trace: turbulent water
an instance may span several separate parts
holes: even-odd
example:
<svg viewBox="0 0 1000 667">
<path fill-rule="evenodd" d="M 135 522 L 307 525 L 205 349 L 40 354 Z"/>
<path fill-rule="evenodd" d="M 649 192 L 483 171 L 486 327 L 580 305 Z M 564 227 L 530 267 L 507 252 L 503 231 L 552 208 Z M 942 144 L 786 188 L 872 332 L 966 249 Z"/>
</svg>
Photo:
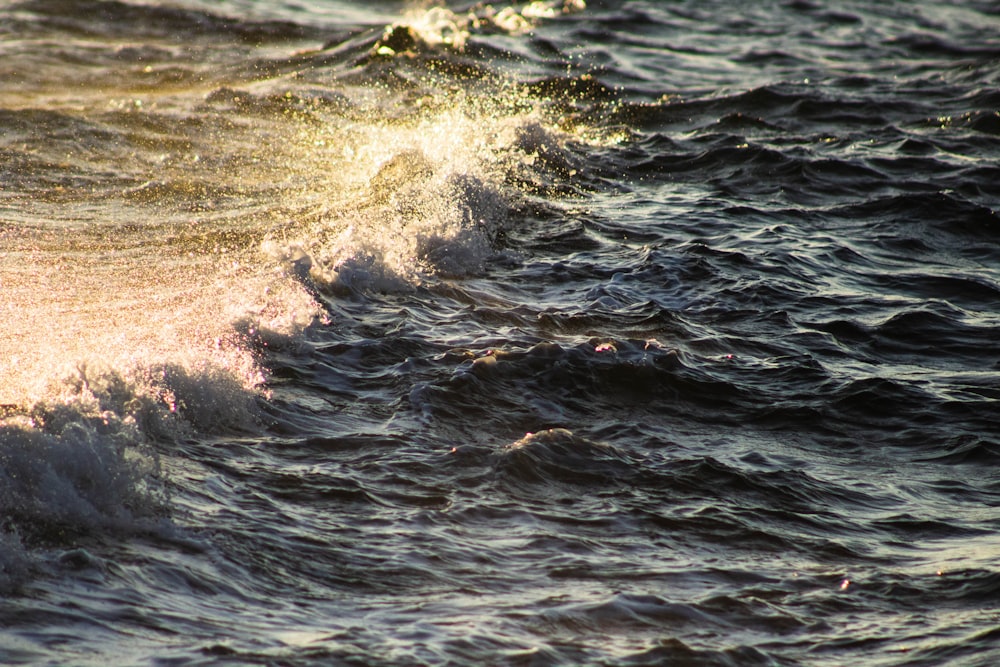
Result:
<svg viewBox="0 0 1000 667">
<path fill-rule="evenodd" d="M 602 0 L 420 6 L 394 1 L 28 0 L 0 3 L 0 659 L 4 664 L 515 665 L 995 665 L 1000 659 L 1000 14 L 995 2 Z"/>
</svg>

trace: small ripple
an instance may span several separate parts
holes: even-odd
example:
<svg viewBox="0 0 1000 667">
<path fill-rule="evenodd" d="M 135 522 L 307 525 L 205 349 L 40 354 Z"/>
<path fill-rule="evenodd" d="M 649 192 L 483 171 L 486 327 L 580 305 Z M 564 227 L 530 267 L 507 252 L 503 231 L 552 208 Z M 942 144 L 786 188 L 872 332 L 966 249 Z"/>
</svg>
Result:
<svg viewBox="0 0 1000 667">
<path fill-rule="evenodd" d="M 636 464 L 613 446 L 596 443 L 576 436 L 567 429 L 550 429 L 536 433 L 531 433 L 504 449 L 495 467 L 502 476 L 521 482 L 549 484 L 554 483 L 577 484 L 581 486 L 615 484 L 626 484 L 639 473 Z"/>
</svg>

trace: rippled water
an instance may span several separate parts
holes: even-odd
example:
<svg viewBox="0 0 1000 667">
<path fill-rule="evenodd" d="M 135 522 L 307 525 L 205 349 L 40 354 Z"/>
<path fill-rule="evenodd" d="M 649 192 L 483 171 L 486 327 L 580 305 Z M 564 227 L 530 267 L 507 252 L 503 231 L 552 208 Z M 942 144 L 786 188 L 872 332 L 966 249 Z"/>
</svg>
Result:
<svg viewBox="0 0 1000 667">
<path fill-rule="evenodd" d="M 996 413 L 1000 394 L 1000 13 L 993 2 L 782 2 L 582 0 L 413 7 L 401 2 L 143 2 L 33 0 L 0 4 L 0 658 L 5 664 L 528 665 L 993 665 L 1000 657 L 1000 433 Z"/>
</svg>

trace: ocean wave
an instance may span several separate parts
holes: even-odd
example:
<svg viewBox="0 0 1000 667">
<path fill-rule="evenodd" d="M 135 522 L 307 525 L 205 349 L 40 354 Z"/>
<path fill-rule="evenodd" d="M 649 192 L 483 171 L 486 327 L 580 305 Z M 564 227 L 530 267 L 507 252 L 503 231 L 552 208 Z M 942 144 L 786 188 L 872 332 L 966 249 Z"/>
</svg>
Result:
<svg viewBox="0 0 1000 667">
<path fill-rule="evenodd" d="M 528 434 L 504 450 L 497 464 L 498 473 L 519 481 L 547 484 L 562 482 L 584 486 L 605 484 L 627 483 L 636 473 L 635 467 L 622 452 L 613 447 L 591 442 L 573 435 L 568 429 L 550 429 L 541 432 Z"/>
</svg>

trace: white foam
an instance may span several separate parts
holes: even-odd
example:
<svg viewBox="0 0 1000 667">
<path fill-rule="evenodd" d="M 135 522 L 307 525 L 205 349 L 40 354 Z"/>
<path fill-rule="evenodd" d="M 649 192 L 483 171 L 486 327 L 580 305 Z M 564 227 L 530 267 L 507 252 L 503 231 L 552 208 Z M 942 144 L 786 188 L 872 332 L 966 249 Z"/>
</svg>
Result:
<svg viewBox="0 0 1000 667">
<path fill-rule="evenodd" d="M 445 46 L 459 50 L 463 49 L 469 36 L 468 28 L 469 22 L 468 17 L 459 15 L 444 7 L 430 7 L 430 8 L 410 10 L 406 15 L 403 23 L 411 28 L 423 42 L 431 46 Z"/>
<path fill-rule="evenodd" d="M 562 15 L 583 11 L 586 7 L 585 0 L 534 0 L 520 7 L 516 4 L 504 5 L 485 3 L 474 6 L 464 13 L 457 13 L 444 7 L 436 6 L 412 9 L 406 12 L 402 21 L 387 28 L 387 35 L 400 26 L 409 27 L 416 38 L 432 47 L 446 47 L 461 51 L 474 31 L 488 28 L 514 35 L 530 32 L 541 20 L 550 20 Z"/>
<path fill-rule="evenodd" d="M 113 348 L 100 355 L 94 350 L 74 360 L 76 352 L 87 348 L 47 349 L 55 364 L 38 367 L 38 383 L 21 387 L 21 400 L 0 407 L 0 591 L 14 588 L 31 576 L 45 549 L 71 547 L 80 537 L 169 530 L 169 508 L 161 479 L 158 453 L 188 438 L 216 434 L 244 433 L 258 429 L 258 400 L 262 392 L 263 370 L 253 362 L 253 345 L 260 340 L 262 323 L 277 327 L 265 330 L 273 337 L 284 324 L 266 316 L 274 303 L 252 310 L 239 331 L 231 329 L 226 339 L 195 340 L 196 327 L 187 330 L 184 340 L 193 343 L 188 349 L 174 347 L 160 350 L 161 359 Z M 99 329 L 93 333 L 98 342 L 107 340 Z"/>
<path fill-rule="evenodd" d="M 573 161 L 565 147 L 566 137 L 543 120 L 512 85 L 509 99 L 471 102 L 458 93 L 450 107 L 423 110 L 399 123 L 374 114 L 369 122 L 355 122 L 346 137 L 337 137 L 338 128 L 331 129 L 331 143 L 348 147 L 328 154 L 330 177 L 329 202 L 314 223 L 273 236 L 262 245 L 267 255 L 285 266 L 285 272 L 307 285 L 327 292 L 404 291 L 431 280 L 479 275 L 498 250 L 498 242 L 510 226 L 511 214 L 525 197 L 514 184 L 543 182 L 554 174 L 559 178 L 572 174 Z"/>
<path fill-rule="evenodd" d="M 158 459 L 140 428 L 154 420 L 170 421 L 169 411 L 164 405 L 158 418 L 148 414 L 157 410 L 148 398 L 116 377 L 102 377 L 90 382 L 82 372 L 76 384 L 69 382 L 60 398 L 35 404 L 29 411 L 0 420 L 0 517 L 0 590 L 16 588 L 30 576 L 34 565 L 30 555 L 36 547 L 65 547 L 86 535 L 156 530 L 165 501 L 160 479 Z"/>
</svg>

